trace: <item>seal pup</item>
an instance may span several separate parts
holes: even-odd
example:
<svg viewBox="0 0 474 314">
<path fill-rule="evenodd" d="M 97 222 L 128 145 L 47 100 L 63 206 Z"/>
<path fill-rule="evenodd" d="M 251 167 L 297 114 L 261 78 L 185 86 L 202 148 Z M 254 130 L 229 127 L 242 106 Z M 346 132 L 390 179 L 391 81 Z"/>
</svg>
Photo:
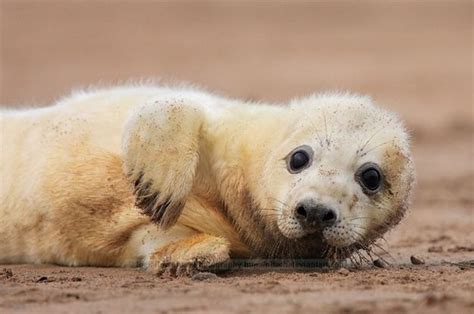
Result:
<svg viewBox="0 0 474 314">
<path fill-rule="evenodd" d="M 381 236 L 400 221 L 408 207 L 414 176 L 408 135 L 402 123 L 394 114 L 373 105 L 370 98 L 346 93 L 322 93 L 296 99 L 285 105 L 246 102 L 219 96 L 193 88 L 152 86 L 126 86 L 78 92 L 46 108 L 26 110 L 1 110 L 0 213 L 0 263 L 51 263 L 64 265 L 125 266 L 141 265 L 152 272 L 173 271 L 187 273 L 235 258 L 318 258 L 342 260 L 370 247 Z"/>
</svg>

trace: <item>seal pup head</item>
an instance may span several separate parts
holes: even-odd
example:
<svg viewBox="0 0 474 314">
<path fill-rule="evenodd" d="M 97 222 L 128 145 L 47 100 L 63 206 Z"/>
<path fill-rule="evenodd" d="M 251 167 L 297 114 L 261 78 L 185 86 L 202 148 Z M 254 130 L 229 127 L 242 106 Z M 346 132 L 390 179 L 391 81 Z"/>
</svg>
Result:
<svg viewBox="0 0 474 314">
<path fill-rule="evenodd" d="M 261 214 L 267 226 L 275 226 L 274 230 L 300 247 L 305 243 L 320 240 L 326 245 L 326 255 L 338 259 L 349 257 L 355 250 L 366 249 L 392 227 L 398 224 L 407 209 L 414 178 L 414 171 L 410 152 L 408 135 L 402 123 L 394 114 L 374 106 L 369 98 L 347 94 L 321 94 L 296 100 L 291 103 L 286 119 L 291 124 L 283 126 L 280 136 L 273 135 L 271 149 L 260 164 L 262 170 L 253 187 L 252 195 L 260 205 Z"/>
</svg>

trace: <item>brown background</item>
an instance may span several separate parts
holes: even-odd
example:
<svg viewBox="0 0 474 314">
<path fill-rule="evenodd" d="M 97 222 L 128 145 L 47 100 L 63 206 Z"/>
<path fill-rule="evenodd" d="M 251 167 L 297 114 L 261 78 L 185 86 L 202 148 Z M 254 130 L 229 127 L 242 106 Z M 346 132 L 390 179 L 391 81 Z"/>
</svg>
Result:
<svg viewBox="0 0 474 314">
<path fill-rule="evenodd" d="M 167 281 L 137 271 L 19 266 L 12 267 L 13 277 L 0 274 L 0 308 L 23 310 L 37 309 L 61 311 L 65 309 L 140 310 L 158 311 L 215 310 L 313 311 L 319 309 L 334 311 L 396 310 L 473 311 L 473 267 L 461 269 L 445 262 L 458 262 L 474 259 L 473 85 L 473 6 L 471 1 L 337 1 L 333 2 L 221 1 L 8 1 L 2 0 L 0 8 L 1 61 L 0 66 L 0 104 L 19 106 L 44 106 L 73 89 L 96 84 L 108 85 L 133 79 L 160 78 L 165 82 L 188 81 L 231 96 L 282 102 L 292 97 L 323 90 L 349 90 L 371 95 L 378 103 L 400 113 L 411 131 L 418 176 L 418 184 L 411 213 L 402 225 L 388 237 L 385 246 L 394 256 L 394 266 L 387 270 L 366 270 L 342 274 L 337 272 L 304 274 L 242 272 L 206 283 L 197 283 L 187 279 Z M 408 266 L 410 254 L 417 254 L 426 260 L 427 266 Z M 35 283 L 41 275 L 48 275 L 49 283 Z M 76 274 L 83 279 L 79 282 L 71 280 Z"/>
</svg>

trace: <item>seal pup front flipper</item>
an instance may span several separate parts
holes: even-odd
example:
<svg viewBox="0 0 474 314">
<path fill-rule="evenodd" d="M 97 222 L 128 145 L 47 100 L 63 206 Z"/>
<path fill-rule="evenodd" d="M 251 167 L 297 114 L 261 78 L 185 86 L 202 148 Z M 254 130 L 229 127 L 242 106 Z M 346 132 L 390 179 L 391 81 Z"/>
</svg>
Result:
<svg viewBox="0 0 474 314">
<path fill-rule="evenodd" d="M 184 207 L 188 196 L 192 188 L 199 159 L 199 146 L 201 129 L 205 121 L 204 115 L 200 108 L 187 100 L 179 99 L 168 99 L 149 102 L 136 108 L 129 117 L 125 127 L 122 142 L 125 172 L 134 185 L 136 197 L 136 205 L 156 223 L 163 229 L 167 229 L 176 223 Z"/>
<path fill-rule="evenodd" d="M 189 276 L 201 271 L 207 271 L 213 268 L 219 269 L 219 264 L 230 261 L 230 244 L 227 239 L 203 233 L 198 233 L 191 236 L 174 241 L 154 251 L 148 259 L 147 271 L 158 274 L 168 273 L 168 275 L 177 276 Z"/>
</svg>

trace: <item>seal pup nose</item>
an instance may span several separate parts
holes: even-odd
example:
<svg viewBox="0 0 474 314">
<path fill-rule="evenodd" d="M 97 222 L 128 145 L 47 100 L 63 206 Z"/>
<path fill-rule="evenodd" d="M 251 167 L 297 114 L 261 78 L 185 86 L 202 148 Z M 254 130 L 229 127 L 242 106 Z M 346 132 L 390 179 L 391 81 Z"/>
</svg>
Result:
<svg viewBox="0 0 474 314">
<path fill-rule="evenodd" d="M 337 212 L 332 208 L 326 205 L 322 204 L 318 204 L 311 200 L 306 200 L 299 203 L 296 207 L 295 212 L 295 216 L 300 222 L 303 226 L 308 227 L 320 227 L 320 228 L 329 226 L 334 225 L 337 220 Z"/>
</svg>

